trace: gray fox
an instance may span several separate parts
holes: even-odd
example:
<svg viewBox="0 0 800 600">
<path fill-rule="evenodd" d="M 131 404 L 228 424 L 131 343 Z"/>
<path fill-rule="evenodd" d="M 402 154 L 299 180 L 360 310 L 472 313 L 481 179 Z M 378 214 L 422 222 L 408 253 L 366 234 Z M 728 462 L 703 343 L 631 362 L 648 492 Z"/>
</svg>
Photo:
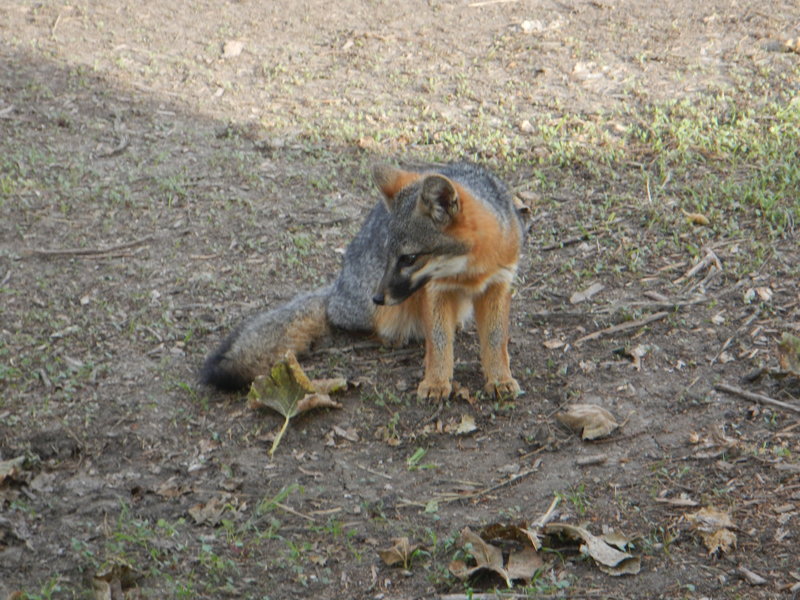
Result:
<svg viewBox="0 0 800 600">
<path fill-rule="evenodd" d="M 345 252 L 342 269 L 333 284 L 298 296 L 285 305 L 243 321 L 207 359 L 201 373 L 202 382 L 227 390 L 242 389 L 291 350 L 298 354 L 308 350 L 313 341 L 325 335 L 332 327 L 348 331 L 374 333 L 384 342 L 399 343 L 421 338 L 425 340 L 424 377 L 417 389 L 419 398 L 444 399 L 452 393 L 453 343 L 456 328 L 473 312 L 479 336 L 481 365 L 486 379 L 485 391 L 492 396 L 514 396 L 521 390 L 512 376 L 507 352 L 511 285 L 516 273 L 524 234 L 521 220 L 509 191 L 497 176 L 471 163 L 456 163 L 409 170 L 379 164 L 373 170 L 373 179 L 383 195 Z"/>
</svg>

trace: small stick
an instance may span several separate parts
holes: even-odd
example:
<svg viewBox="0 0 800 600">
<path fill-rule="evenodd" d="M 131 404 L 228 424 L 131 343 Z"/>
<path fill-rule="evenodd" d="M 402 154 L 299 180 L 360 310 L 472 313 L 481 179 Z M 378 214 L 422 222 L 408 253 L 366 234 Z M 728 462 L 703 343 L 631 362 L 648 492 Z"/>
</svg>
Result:
<svg viewBox="0 0 800 600">
<path fill-rule="evenodd" d="M 59 13 L 56 18 L 51 28 L 51 37 L 52 39 L 57 41 L 56 35 L 56 31 L 58 27 L 62 17 L 61 13 Z"/>
<path fill-rule="evenodd" d="M 564 247 L 586 241 L 592 238 L 592 236 L 596 236 L 605 232 L 605 230 L 601 228 L 596 228 L 581 235 L 565 239 L 561 242 L 540 248 L 543 251 L 550 251 L 560 249 Z M 606 228 L 621 222 L 622 218 L 618 218 L 606 224 Z"/>
<path fill-rule="evenodd" d="M 437 596 L 438 600 L 513 600 L 526 598 L 530 598 L 530 595 L 526 593 L 521 594 L 517 593 L 496 591 L 498 592 L 482 593 L 474 593 L 464 594 L 458 593 L 452 594 L 448 594 Z"/>
<path fill-rule="evenodd" d="M 513 600 L 525 598 L 530 598 L 528 594 L 509 593 L 497 591 L 499 592 L 481 593 L 475 593 L 463 594 L 459 593 L 442 595 L 438 596 L 438 600 Z"/>
<path fill-rule="evenodd" d="M 550 251 L 554 250 L 561 249 L 567 246 L 576 244 L 585 241 L 589 240 L 591 236 L 597 233 L 596 231 L 591 231 L 579 236 L 568 238 L 558 243 L 547 246 L 541 248 L 542 251 Z"/>
<path fill-rule="evenodd" d="M 605 463 L 608 457 L 607 454 L 600 454 L 596 455 L 578 458 L 575 463 L 579 466 L 591 466 L 600 464 Z"/>
<path fill-rule="evenodd" d="M 307 520 L 313 522 L 317 520 L 310 516 L 304 514 L 288 506 L 281 503 L 275 503 L 275 505 L 282 510 L 289 513 Z"/>
<path fill-rule="evenodd" d="M 355 463 L 357 467 L 362 469 L 372 474 L 389 480 L 393 479 L 390 475 L 382 473 L 379 472 L 368 467 Z"/>
<path fill-rule="evenodd" d="M 459 500 L 472 499 L 480 497 L 490 493 L 508 485 L 514 483 L 531 474 L 537 472 L 542 461 L 541 459 L 537 459 L 531 468 L 523 472 L 512 475 L 509 479 L 484 489 L 474 492 L 466 494 L 458 494 L 450 497 L 446 497 L 439 499 L 439 502 L 454 502 Z"/>
<path fill-rule="evenodd" d="M 767 584 L 767 580 L 761 576 L 745 567 L 740 565 L 737 570 L 750 584 L 754 586 Z"/>
<path fill-rule="evenodd" d="M 723 383 L 715 384 L 715 389 L 759 403 L 776 407 L 795 412 L 800 414 L 800 407 L 774 399 L 764 395 L 744 390 L 735 386 Z"/>
<path fill-rule="evenodd" d="M 630 329 L 637 328 L 666 317 L 671 313 L 665 311 L 653 314 L 638 320 L 627 322 L 609 327 L 605 329 L 597 331 L 582 337 L 575 341 L 575 345 L 579 345 L 586 341 L 594 340 L 603 336 L 616 333 Z"/>
<path fill-rule="evenodd" d="M 726 339 L 721 348 L 711 361 L 711 365 L 715 364 L 722 354 L 729 346 L 735 338 L 757 318 L 760 314 L 760 308 L 757 306 L 753 312 L 743 324 L 739 326 L 732 336 Z"/>
<path fill-rule="evenodd" d="M 472 8 L 487 6 L 497 4 L 508 3 L 518 1 L 516 0 L 484 0 L 482 1 L 474 2 L 468 5 Z"/>
<path fill-rule="evenodd" d="M 677 309 L 702 303 L 708 301 L 708 297 L 704 295 L 699 295 L 691 299 L 670 301 L 671 300 L 650 301 L 652 302 L 642 301 L 635 301 L 627 303 L 621 303 L 602 308 L 590 314 L 594 314 L 611 313 L 634 308 L 645 309 L 677 310 Z"/>
<path fill-rule="evenodd" d="M 153 240 L 154 236 L 150 235 L 130 242 L 104 248 L 83 248 L 49 249 L 38 249 L 28 250 L 23 253 L 30 255 L 45 257 L 78 256 L 88 256 L 108 254 L 122 250 L 131 248 L 146 244 Z"/>
<path fill-rule="evenodd" d="M 545 513 L 534 523 L 532 525 L 531 529 L 541 529 L 553 519 L 556 515 L 556 509 L 559 503 L 560 503 L 561 497 L 557 495 L 555 495 L 549 507 Z"/>
<path fill-rule="evenodd" d="M 682 276 L 675 280 L 672 284 L 677 284 L 692 277 L 701 270 L 714 265 L 717 269 L 722 270 L 722 266 L 720 261 L 716 254 L 711 250 L 707 250 L 705 256 L 699 261 Z"/>
<path fill-rule="evenodd" d="M 119 144 L 115 147 L 108 151 L 96 154 L 97 158 L 107 158 L 112 157 L 121 153 L 126 150 L 130 143 L 128 137 L 123 137 Z"/>
</svg>

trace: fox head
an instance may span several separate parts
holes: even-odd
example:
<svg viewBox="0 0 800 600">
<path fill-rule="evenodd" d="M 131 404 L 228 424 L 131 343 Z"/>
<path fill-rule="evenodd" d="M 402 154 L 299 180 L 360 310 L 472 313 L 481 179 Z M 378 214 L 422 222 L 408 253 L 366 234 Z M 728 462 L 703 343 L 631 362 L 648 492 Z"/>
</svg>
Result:
<svg viewBox="0 0 800 600">
<path fill-rule="evenodd" d="M 386 207 L 389 213 L 388 236 L 386 240 L 387 262 L 383 276 L 374 293 L 373 302 L 379 305 L 399 304 L 431 280 L 458 275 L 465 271 L 469 249 L 467 244 L 447 232 L 450 225 L 457 220 L 462 209 L 462 201 L 453 182 L 440 174 L 423 174 L 404 171 L 388 166 L 376 166 L 373 171 L 374 181 L 383 194 Z"/>
</svg>

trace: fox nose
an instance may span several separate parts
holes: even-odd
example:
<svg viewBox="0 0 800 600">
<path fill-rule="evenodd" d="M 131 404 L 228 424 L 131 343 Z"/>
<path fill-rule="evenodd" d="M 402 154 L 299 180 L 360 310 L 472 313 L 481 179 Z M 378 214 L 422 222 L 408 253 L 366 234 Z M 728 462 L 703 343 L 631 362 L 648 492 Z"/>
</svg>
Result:
<svg viewBox="0 0 800 600">
<path fill-rule="evenodd" d="M 377 305 L 384 305 L 385 303 L 385 298 L 383 292 L 379 292 L 372 296 L 372 298 L 373 302 Z"/>
</svg>

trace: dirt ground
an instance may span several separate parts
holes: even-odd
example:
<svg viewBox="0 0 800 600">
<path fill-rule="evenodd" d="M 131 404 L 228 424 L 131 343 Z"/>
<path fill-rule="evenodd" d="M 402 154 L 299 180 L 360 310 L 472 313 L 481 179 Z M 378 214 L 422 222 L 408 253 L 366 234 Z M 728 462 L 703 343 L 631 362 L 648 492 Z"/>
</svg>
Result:
<svg viewBox="0 0 800 600">
<path fill-rule="evenodd" d="M 742 212 L 739 234 L 688 224 L 675 199 L 691 180 L 645 183 L 648 163 L 611 158 L 596 169 L 580 158 L 556 161 L 543 124 L 602 123 L 613 136 L 654 105 L 754 90 L 777 99 L 797 92 L 798 53 L 774 51 L 799 34 L 800 8 L 793 2 L 675 0 L 667 3 L 607 0 L 254 2 L 12 2 L 0 8 L 0 462 L 0 598 L 465 598 L 505 587 L 488 576 L 464 583 L 448 572 L 463 529 L 535 521 L 559 497 L 556 521 L 626 534 L 642 564 L 639 574 L 611 578 L 576 548 L 552 550 L 534 581 L 517 584 L 509 597 L 628 598 L 771 598 L 796 596 L 800 577 L 800 430 L 797 411 L 761 405 L 714 388 L 724 382 L 798 406 L 800 387 L 795 377 L 741 380 L 756 367 L 778 367 L 774 348 L 782 333 L 800 329 L 799 252 L 792 229 L 766 241 L 763 256 L 750 252 L 758 216 Z M 358 384 L 339 397 L 344 407 L 297 416 L 272 459 L 267 452 L 282 417 L 251 411 L 241 395 L 224 395 L 198 386 L 195 375 L 205 356 L 242 317 L 333 279 L 343 249 L 378 196 L 369 180 L 369 166 L 378 161 L 462 159 L 481 160 L 499 172 L 533 209 L 513 309 L 512 369 L 526 393 L 514 403 L 456 400 L 437 406 L 418 402 L 413 393 L 421 375 L 422 347 L 387 349 L 368 339 L 342 338 L 323 344 L 301 363 L 315 377 L 344 377 Z M 601 441 L 585 441 L 556 421 L 555 414 L 578 402 L 606 407 L 622 426 Z M 711 553 L 689 516 L 706 506 L 729 514 L 736 544 Z M 469 328 L 458 336 L 456 378 L 475 392 L 481 386 L 475 331 Z M 400 536 L 422 545 L 406 569 L 386 566 L 377 554 Z M 475 418 L 476 431 L 455 433 L 464 416 Z M 579 303 L 574 295 L 597 283 L 603 289 Z"/>
</svg>

